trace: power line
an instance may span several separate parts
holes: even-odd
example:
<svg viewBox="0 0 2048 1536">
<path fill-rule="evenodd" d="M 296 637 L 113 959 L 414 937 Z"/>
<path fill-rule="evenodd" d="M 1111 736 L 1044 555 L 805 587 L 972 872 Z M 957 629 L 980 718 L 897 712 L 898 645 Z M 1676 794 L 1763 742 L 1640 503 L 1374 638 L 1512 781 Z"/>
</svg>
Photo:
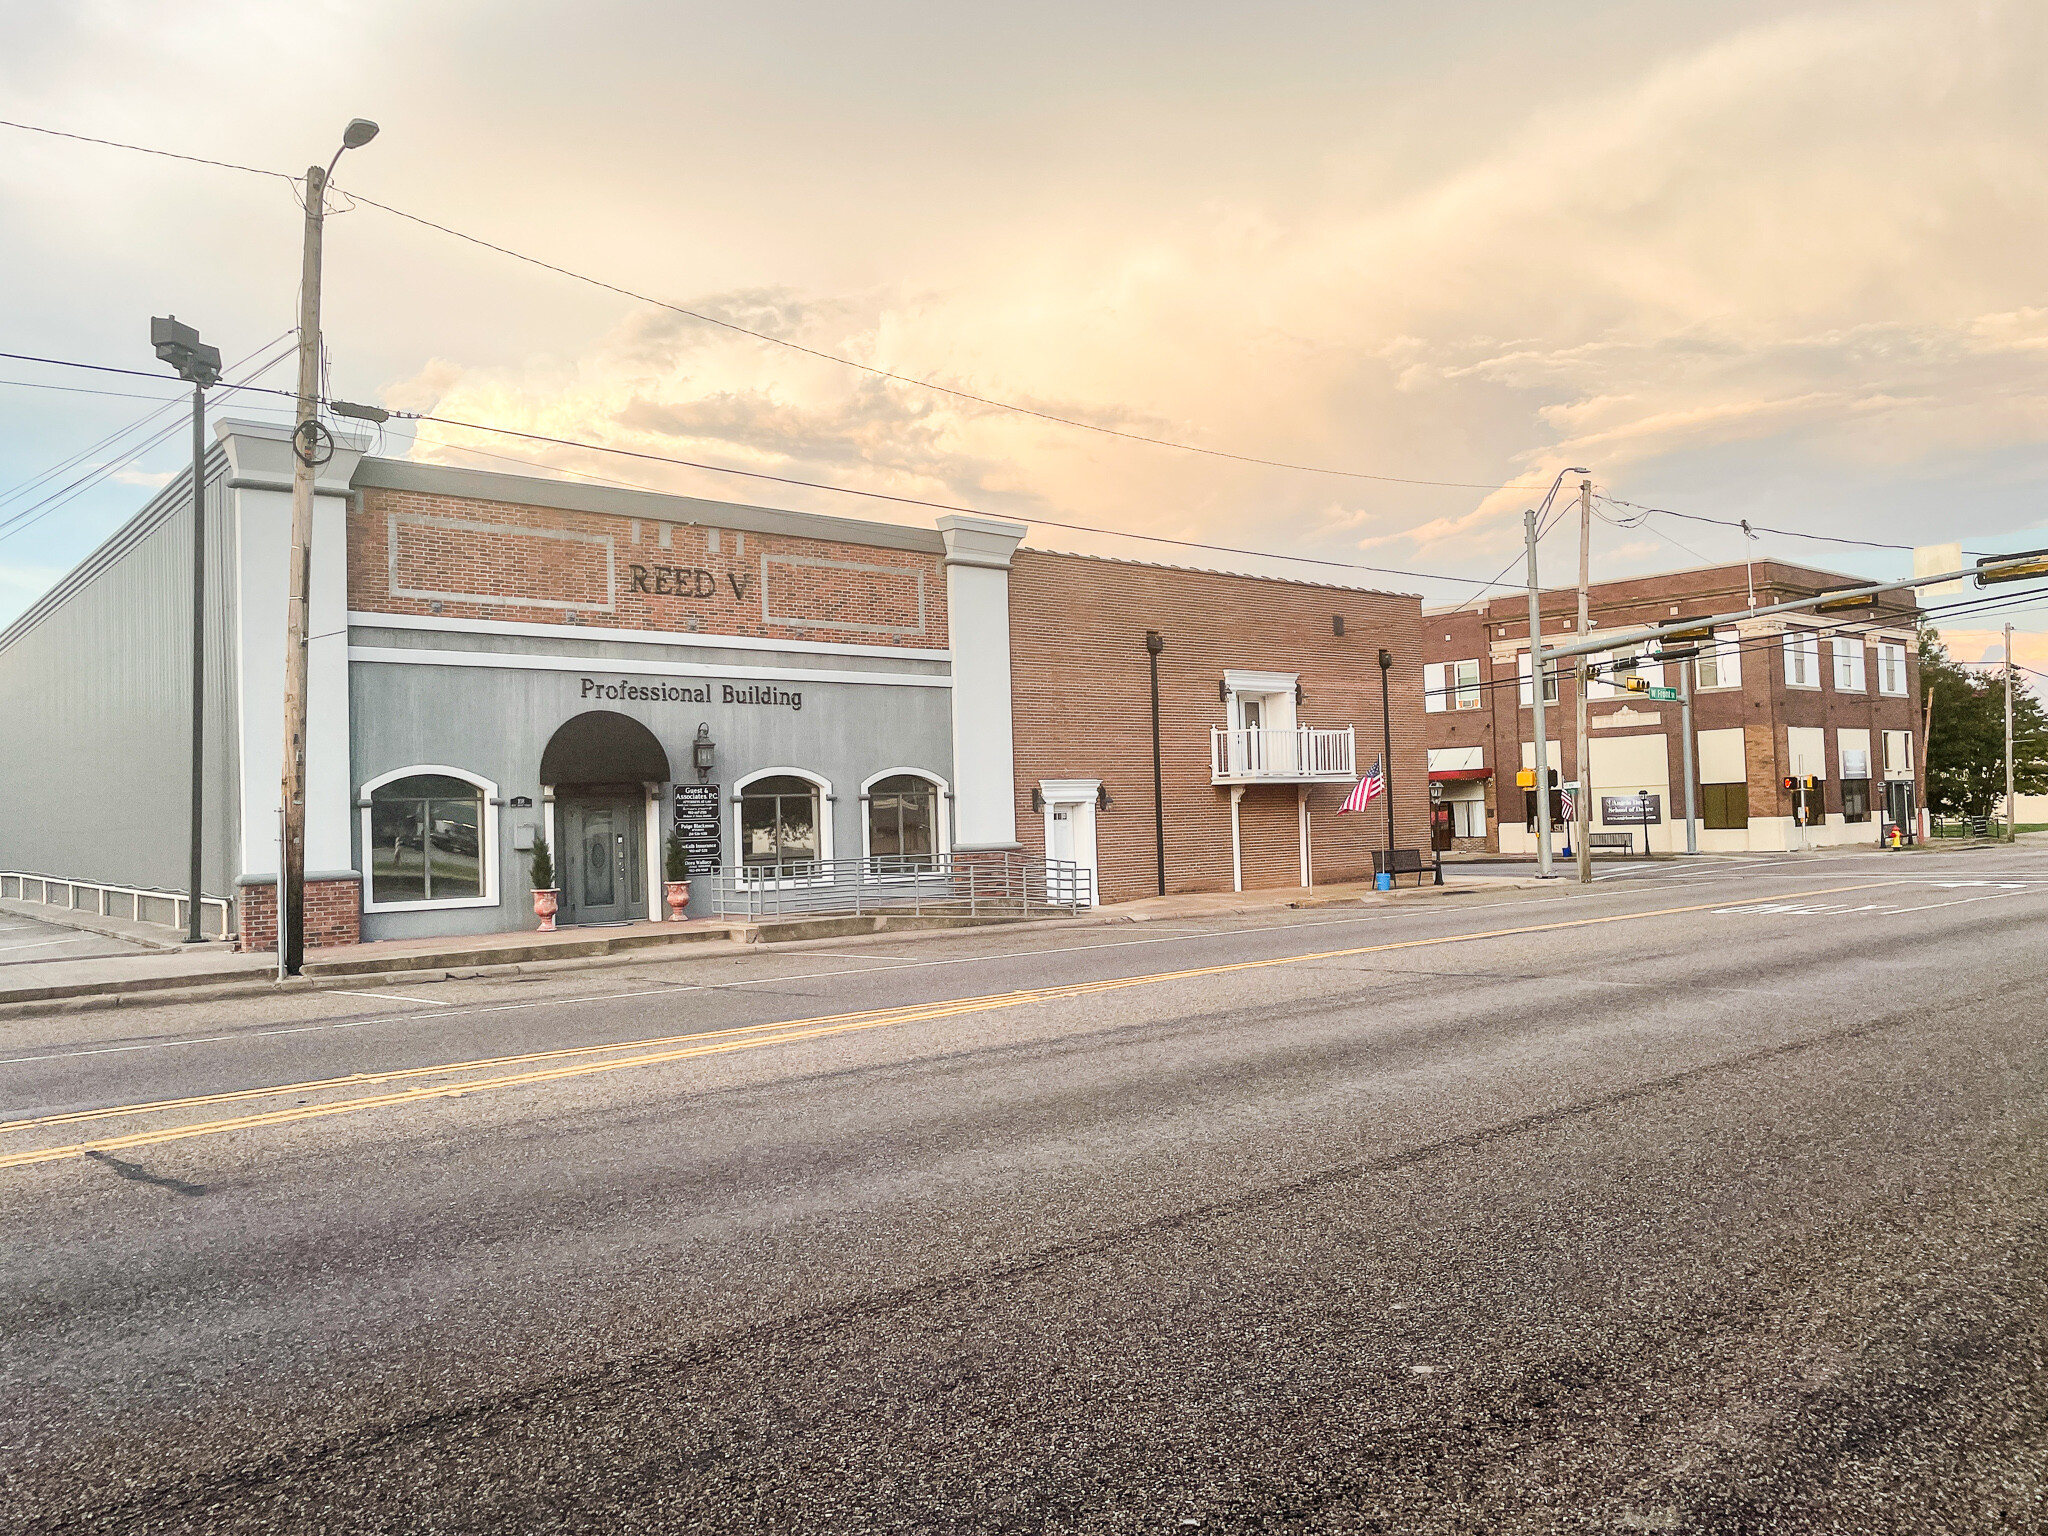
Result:
<svg viewBox="0 0 2048 1536">
<path fill-rule="evenodd" d="M 976 516 L 1007 516 L 977 507 L 852 488 L 759 471 L 745 470 L 663 455 L 419 413 L 398 412 L 393 415 L 438 425 L 452 426 L 556 446 L 585 450 L 781 484 Z M 1472 578 L 1211 543 L 1084 524 L 1024 514 L 1018 519 L 1039 526 L 1255 558 L 1294 562 L 1412 579 L 1464 583 Z"/>
<path fill-rule="evenodd" d="M 1911 552 L 1916 546 L 1796 531 L 1762 525 L 1748 521 L 1717 518 L 1632 502 L 1601 493 L 1600 499 L 1615 507 L 1625 507 L 1647 514 L 1653 514 L 1778 536 L 1867 548 Z M 1974 557 L 1984 555 L 1979 551 L 1965 551 Z"/>
<path fill-rule="evenodd" d="M 1396 476 L 1279 460 L 1191 444 L 1078 419 L 894 371 L 748 327 L 736 321 L 682 306 L 511 248 L 371 198 L 351 190 L 346 194 L 355 202 L 525 264 L 708 325 L 888 381 L 925 389 L 973 404 L 1128 441 L 1257 466 L 1380 483 L 1493 491 L 1540 486 L 1511 481 L 1467 482 Z M 295 186 L 299 179 L 285 173 L 0 119 L 1 126 L 280 179 Z"/>
<path fill-rule="evenodd" d="M 10 539 L 59 509 L 183 429 L 186 424 L 181 420 L 173 420 L 138 444 L 122 457 L 102 463 L 65 486 L 15 512 L 0 523 L 0 543 Z M 291 354 L 287 348 L 250 371 L 246 378 L 253 380 Z M 113 435 L 117 438 L 163 414 L 160 408 L 132 426 Z M 222 385 L 222 397 L 250 386 L 243 382 Z"/>
<path fill-rule="evenodd" d="M 90 136 L 9 120 L 0 120 L 0 126 L 65 139 L 231 170 L 282 180 L 294 184 L 300 179 L 278 171 L 219 160 L 173 152 L 157 148 Z"/>
</svg>

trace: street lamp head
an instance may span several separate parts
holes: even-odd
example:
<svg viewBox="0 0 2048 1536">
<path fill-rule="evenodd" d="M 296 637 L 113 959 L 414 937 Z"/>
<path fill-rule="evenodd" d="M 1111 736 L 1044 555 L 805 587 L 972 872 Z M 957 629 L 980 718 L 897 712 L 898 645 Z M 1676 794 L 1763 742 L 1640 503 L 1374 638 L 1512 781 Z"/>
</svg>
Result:
<svg viewBox="0 0 2048 1536">
<path fill-rule="evenodd" d="M 1591 472 L 1588 468 L 1580 466 L 1567 467 L 1564 472 L 1570 474 L 1586 474 Z"/>
<path fill-rule="evenodd" d="M 379 125 L 371 120 L 357 118 L 350 121 L 345 128 L 342 141 L 344 149 L 355 149 L 365 146 L 375 138 L 379 132 Z"/>
<path fill-rule="evenodd" d="M 196 329 L 176 321 L 175 316 L 151 318 L 151 341 L 159 359 L 171 365 L 182 379 L 206 387 L 218 382 L 223 367 L 219 349 L 201 342 Z"/>
</svg>

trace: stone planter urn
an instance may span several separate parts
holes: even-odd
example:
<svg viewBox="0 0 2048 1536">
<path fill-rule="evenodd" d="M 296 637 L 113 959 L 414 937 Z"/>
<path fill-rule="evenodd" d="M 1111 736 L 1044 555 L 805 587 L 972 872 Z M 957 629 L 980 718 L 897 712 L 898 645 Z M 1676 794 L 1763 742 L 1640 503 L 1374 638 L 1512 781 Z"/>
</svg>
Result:
<svg viewBox="0 0 2048 1536">
<path fill-rule="evenodd" d="M 553 889 L 532 891 L 535 915 L 540 919 L 538 932 L 556 932 L 555 916 L 559 906 L 559 892 Z"/>
<path fill-rule="evenodd" d="M 688 880 L 670 880 L 665 882 L 665 899 L 670 912 L 670 921 L 684 921 L 684 909 L 691 898 Z"/>
</svg>

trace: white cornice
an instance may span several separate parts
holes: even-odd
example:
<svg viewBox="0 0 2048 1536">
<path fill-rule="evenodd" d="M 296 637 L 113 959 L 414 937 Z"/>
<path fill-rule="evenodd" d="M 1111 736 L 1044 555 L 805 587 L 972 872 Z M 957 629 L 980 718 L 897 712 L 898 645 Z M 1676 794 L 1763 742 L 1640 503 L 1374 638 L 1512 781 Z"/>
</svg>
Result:
<svg viewBox="0 0 2048 1536">
<path fill-rule="evenodd" d="M 567 625 L 528 621 L 481 620 L 350 610 L 346 621 L 353 627 L 485 635 L 713 649 L 775 651 L 798 654 L 880 658 L 950 663 L 950 651 L 941 649 L 784 640 L 700 632 L 659 631 L 590 625 Z"/>
</svg>

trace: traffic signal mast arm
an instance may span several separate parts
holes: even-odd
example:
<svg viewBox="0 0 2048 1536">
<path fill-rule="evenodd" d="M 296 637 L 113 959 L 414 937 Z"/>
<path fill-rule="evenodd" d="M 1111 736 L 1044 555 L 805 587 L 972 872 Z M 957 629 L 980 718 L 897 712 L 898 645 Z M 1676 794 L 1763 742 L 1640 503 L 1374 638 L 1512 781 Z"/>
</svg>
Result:
<svg viewBox="0 0 2048 1536">
<path fill-rule="evenodd" d="M 1674 628 L 1694 630 L 1777 613 L 1810 609 L 1856 597 L 1930 586 L 1967 577 L 1977 577 L 1980 583 L 2048 577 L 2048 552 L 2031 553 L 1988 560 L 1960 570 L 1853 588 L 1832 590 L 1796 600 L 1699 617 L 1689 617 L 1664 626 L 1644 626 L 1607 632 L 1597 639 L 1558 646 L 1541 646 L 1532 667 L 1532 675 L 1542 675 L 1540 663 L 1609 650 L 1625 645 L 1669 635 Z"/>
</svg>

